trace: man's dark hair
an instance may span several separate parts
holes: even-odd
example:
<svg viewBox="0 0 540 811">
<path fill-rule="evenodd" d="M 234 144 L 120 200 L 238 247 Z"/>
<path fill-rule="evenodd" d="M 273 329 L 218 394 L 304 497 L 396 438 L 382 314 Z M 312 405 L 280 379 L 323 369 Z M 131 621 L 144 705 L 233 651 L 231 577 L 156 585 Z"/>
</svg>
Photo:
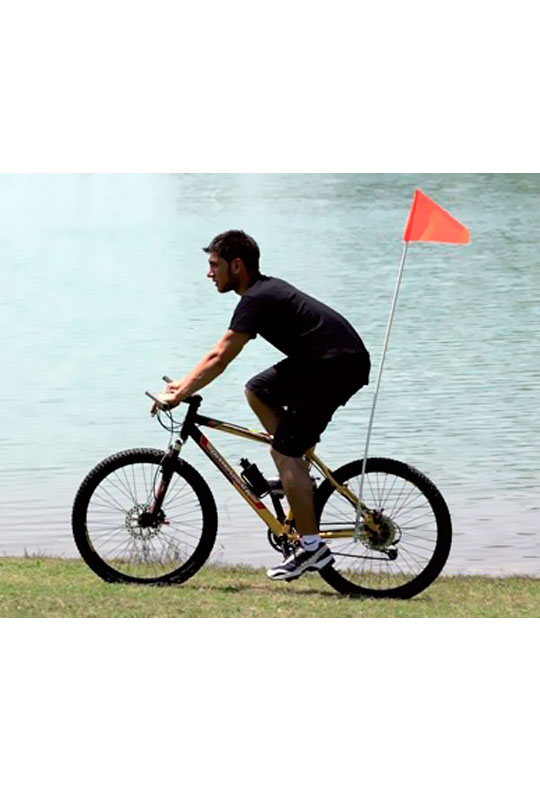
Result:
<svg viewBox="0 0 540 811">
<path fill-rule="evenodd" d="M 202 249 L 207 253 L 215 253 L 221 258 L 229 263 L 237 258 L 242 260 L 248 272 L 252 275 L 259 273 L 259 267 L 260 251 L 258 246 L 254 239 L 241 230 L 230 230 L 216 236 L 207 247 Z"/>
</svg>

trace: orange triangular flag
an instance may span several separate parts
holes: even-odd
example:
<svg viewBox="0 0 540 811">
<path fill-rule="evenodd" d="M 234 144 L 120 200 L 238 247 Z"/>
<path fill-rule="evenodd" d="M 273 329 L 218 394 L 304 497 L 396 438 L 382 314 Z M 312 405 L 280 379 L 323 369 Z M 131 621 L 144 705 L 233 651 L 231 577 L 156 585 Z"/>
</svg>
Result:
<svg viewBox="0 0 540 811">
<path fill-rule="evenodd" d="M 470 239 L 469 230 L 421 191 L 416 189 L 404 235 L 404 241 L 426 241 L 456 243 L 468 243 Z"/>
</svg>

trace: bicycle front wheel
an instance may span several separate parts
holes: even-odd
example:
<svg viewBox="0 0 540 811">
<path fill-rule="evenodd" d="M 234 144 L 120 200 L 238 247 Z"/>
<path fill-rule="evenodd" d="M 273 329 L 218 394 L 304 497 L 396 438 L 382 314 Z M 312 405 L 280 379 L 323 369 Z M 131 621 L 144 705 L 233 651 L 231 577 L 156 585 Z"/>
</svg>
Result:
<svg viewBox="0 0 540 811">
<path fill-rule="evenodd" d="M 207 484 L 197 471 L 184 461 L 178 460 L 164 501 L 160 520 L 156 526 L 147 526 L 140 518 L 152 504 L 160 478 L 164 452 L 156 449 L 135 449 L 118 453 L 101 462 L 90 472 L 81 485 L 75 499 L 72 514 L 72 525 L 75 542 L 82 557 L 94 572 L 107 582 L 125 582 L 162 585 L 183 582 L 197 572 L 209 557 L 217 535 L 217 511 L 213 496 Z"/>
<path fill-rule="evenodd" d="M 429 479 L 413 467 L 397 461 L 383 458 L 367 459 L 362 500 L 370 510 L 377 511 L 378 520 L 377 529 L 372 531 L 363 521 L 355 538 L 356 507 L 328 482 L 324 481 L 315 493 L 315 506 L 321 532 L 335 532 L 337 538 L 327 540 L 335 559 L 334 564 L 320 571 L 321 576 L 341 593 L 377 597 L 410 598 L 428 587 L 442 570 L 449 555 L 452 535 L 451 518 L 443 496 Z M 346 484 L 351 492 L 358 498 L 363 462 L 357 459 L 332 473 L 338 484 Z"/>
</svg>

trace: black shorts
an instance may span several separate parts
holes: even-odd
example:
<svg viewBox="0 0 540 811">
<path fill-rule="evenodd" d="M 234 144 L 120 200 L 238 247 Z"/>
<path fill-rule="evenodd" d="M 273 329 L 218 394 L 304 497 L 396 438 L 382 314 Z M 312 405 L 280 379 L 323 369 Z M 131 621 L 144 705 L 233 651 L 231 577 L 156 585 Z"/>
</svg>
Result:
<svg viewBox="0 0 540 811">
<path fill-rule="evenodd" d="M 272 444 L 274 449 L 286 456 L 299 457 L 316 444 L 338 407 L 342 406 L 361 388 L 369 382 L 370 361 L 367 354 L 343 356 L 338 358 L 310 361 L 300 361 L 286 358 L 247 381 L 246 387 L 268 406 L 285 408 L 285 415 L 278 425 Z"/>
</svg>

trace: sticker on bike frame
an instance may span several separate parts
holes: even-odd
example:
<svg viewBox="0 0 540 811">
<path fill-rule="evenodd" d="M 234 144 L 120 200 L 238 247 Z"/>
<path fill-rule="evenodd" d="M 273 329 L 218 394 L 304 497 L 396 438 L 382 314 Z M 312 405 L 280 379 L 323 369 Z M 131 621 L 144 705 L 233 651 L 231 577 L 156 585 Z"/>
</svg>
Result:
<svg viewBox="0 0 540 811">
<path fill-rule="evenodd" d="M 267 510 L 266 506 L 255 496 L 244 481 L 222 456 L 204 435 L 201 435 L 200 444 L 203 449 L 227 477 L 245 496 L 258 510 Z"/>
</svg>

